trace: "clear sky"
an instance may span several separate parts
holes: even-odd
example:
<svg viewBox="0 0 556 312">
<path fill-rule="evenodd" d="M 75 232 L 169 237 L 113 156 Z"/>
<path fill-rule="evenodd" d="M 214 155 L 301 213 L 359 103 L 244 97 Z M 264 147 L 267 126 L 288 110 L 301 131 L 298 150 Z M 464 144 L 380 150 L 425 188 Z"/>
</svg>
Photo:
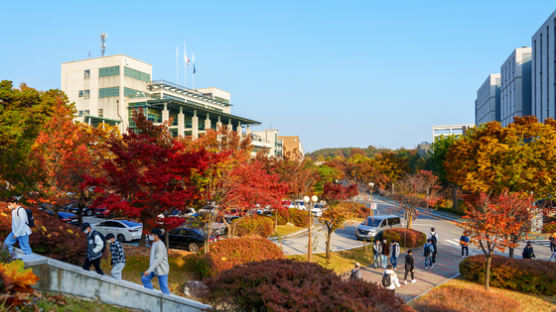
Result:
<svg viewBox="0 0 556 312">
<path fill-rule="evenodd" d="M 319 148 L 352 146 L 413 147 L 418 143 L 431 140 L 432 125 L 473 123 L 475 92 L 490 73 L 495 73 L 514 48 L 531 44 L 531 37 L 556 7 L 554 0 L 518 1 L 413 1 L 91 1 L 2 1 L 0 16 L 2 35 L 0 47 L 0 78 L 28 84 L 42 90 L 60 87 L 60 66 L 62 62 L 87 58 L 90 50 L 93 57 L 99 56 L 99 33 L 108 32 L 106 55 L 123 53 L 153 64 L 153 79 L 176 80 L 175 49 L 186 41 L 189 52 L 195 52 L 196 64 L 195 87 L 214 86 L 232 92 L 232 113 L 264 122 L 261 128 L 276 128 L 283 135 L 300 135 L 306 150 L 312 151 Z M 180 64 L 180 83 L 183 83 L 183 70 Z"/>
</svg>

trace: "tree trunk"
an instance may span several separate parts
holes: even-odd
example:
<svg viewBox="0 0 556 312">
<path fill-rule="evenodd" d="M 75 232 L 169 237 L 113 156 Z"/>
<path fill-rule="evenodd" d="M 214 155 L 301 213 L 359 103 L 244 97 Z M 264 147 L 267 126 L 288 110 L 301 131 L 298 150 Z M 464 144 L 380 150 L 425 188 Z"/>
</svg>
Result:
<svg viewBox="0 0 556 312">
<path fill-rule="evenodd" d="M 141 237 L 139 241 L 139 246 L 141 247 L 145 247 L 146 245 L 146 235 L 142 233 Z"/>
<path fill-rule="evenodd" d="M 490 287 L 490 275 L 491 265 L 492 255 L 488 255 L 486 256 L 485 273 L 485 289 L 488 291 Z"/>
<path fill-rule="evenodd" d="M 166 228 L 164 234 L 164 241 L 167 249 L 171 248 L 170 247 L 169 242 L 169 232 Z"/>
<path fill-rule="evenodd" d="M 330 249 L 331 244 L 331 240 L 332 230 L 331 232 L 329 228 L 327 235 L 326 250 L 326 259 L 329 260 L 330 260 L 331 256 Z"/>
<path fill-rule="evenodd" d="M 514 249 L 513 247 L 509 247 L 509 258 L 514 258 Z"/>
<path fill-rule="evenodd" d="M 204 254 L 209 253 L 210 249 L 209 248 L 209 243 L 210 235 L 209 228 L 206 224 L 205 227 L 205 229 L 204 234 L 205 232 L 204 243 Z"/>
<path fill-rule="evenodd" d="M 452 196 L 453 206 L 452 208 L 456 211 L 458 211 L 458 203 L 457 188 L 458 187 L 454 186 L 452 188 Z"/>
</svg>

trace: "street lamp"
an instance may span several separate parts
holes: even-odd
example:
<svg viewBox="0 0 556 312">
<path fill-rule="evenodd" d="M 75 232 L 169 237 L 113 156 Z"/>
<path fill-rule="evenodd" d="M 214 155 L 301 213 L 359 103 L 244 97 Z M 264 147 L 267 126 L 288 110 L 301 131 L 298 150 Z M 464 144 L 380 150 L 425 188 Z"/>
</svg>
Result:
<svg viewBox="0 0 556 312">
<path fill-rule="evenodd" d="M 369 192 L 369 203 L 370 201 L 369 209 L 370 213 L 369 216 L 371 216 L 373 215 L 372 210 L 372 195 L 374 184 L 373 182 L 370 182 L 368 183 L 370 191 Z"/>
<path fill-rule="evenodd" d="M 311 210 L 313 205 L 317 203 L 318 203 L 318 196 L 314 195 L 310 197 L 306 195 L 306 196 L 303 197 L 303 201 L 305 202 L 308 212 L 309 219 L 308 226 L 308 252 L 307 256 L 308 262 L 311 262 L 312 250 L 311 228 L 312 224 L 312 214 Z"/>
</svg>

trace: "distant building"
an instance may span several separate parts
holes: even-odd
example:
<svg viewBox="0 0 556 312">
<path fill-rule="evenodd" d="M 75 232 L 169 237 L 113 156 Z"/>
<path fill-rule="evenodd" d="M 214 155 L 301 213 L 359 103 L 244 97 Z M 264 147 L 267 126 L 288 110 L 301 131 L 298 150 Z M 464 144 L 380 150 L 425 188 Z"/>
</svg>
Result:
<svg viewBox="0 0 556 312">
<path fill-rule="evenodd" d="M 304 156 L 304 152 L 303 147 L 299 138 L 299 136 L 279 136 L 278 139 L 281 139 L 283 144 L 283 155 L 288 156 L 298 155 L 302 157 Z"/>
<path fill-rule="evenodd" d="M 556 118 L 556 47 L 555 43 L 556 31 L 556 11 L 554 11 L 532 37 L 532 112 L 541 122 L 548 118 Z"/>
<path fill-rule="evenodd" d="M 501 67 L 500 94 L 500 109 L 501 125 L 505 127 L 513 121 L 515 116 L 524 116 L 532 114 L 531 105 L 531 70 L 532 56 L 531 47 L 523 47 L 514 50 Z"/>
<path fill-rule="evenodd" d="M 475 124 L 477 125 L 491 121 L 500 121 L 500 74 L 490 74 L 477 92 L 477 97 L 475 103 Z"/>
<path fill-rule="evenodd" d="M 425 157 L 428 153 L 430 151 L 431 145 L 431 144 L 427 142 L 423 142 L 417 145 L 417 152 L 421 157 Z"/>
<path fill-rule="evenodd" d="M 457 136 L 465 134 L 466 131 L 471 128 L 475 126 L 473 125 L 467 124 L 464 124 L 460 125 L 443 125 L 433 126 L 432 130 L 433 138 L 433 142 L 435 141 L 437 137 L 444 136 L 448 136 L 455 135 Z"/>
<path fill-rule="evenodd" d="M 270 129 L 269 130 L 257 131 L 252 132 L 251 136 L 253 148 L 252 153 L 254 157 L 258 152 L 263 151 L 267 156 L 271 157 L 282 158 L 283 156 L 283 141 L 279 137 L 279 131 Z"/>
</svg>

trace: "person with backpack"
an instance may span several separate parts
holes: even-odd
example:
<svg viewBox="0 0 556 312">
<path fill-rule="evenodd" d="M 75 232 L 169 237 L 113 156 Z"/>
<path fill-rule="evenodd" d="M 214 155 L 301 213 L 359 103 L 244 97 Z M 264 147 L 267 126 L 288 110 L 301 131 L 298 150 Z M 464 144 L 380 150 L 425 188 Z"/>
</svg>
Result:
<svg viewBox="0 0 556 312">
<path fill-rule="evenodd" d="M 112 267 L 111 274 L 115 279 L 121 280 L 122 278 L 121 273 L 124 268 L 126 263 L 126 259 L 123 247 L 121 243 L 115 239 L 114 234 L 111 233 L 106 236 L 106 241 L 110 243 L 111 263 Z"/>
<path fill-rule="evenodd" d="M 469 250 L 468 246 L 470 241 L 470 238 L 468 237 L 466 232 L 464 232 L 462 236 L 460 238 L 461 251 L 461 255 L 462 257 L 467 256 L 469 256 Z"/>
<path fill-rule="evenodd" d="M 362 275 L 360 269 L 360 265 L 357 261 L 355 264 L 355 268 L 351 270 L 350 277 L 350 279 L 356 279 L 360 280 L 362 279 Z"/>
<path fill-rule="evenodd" d="M 434 247 L 431 242 L 431 239 L 427 239 L 427 241 L 425 245 L 424 246 L 425 267 L 425 270 L 430 269 L 428 268 L 432 269 L 433 267 L 432 257 L 434 252 Z"/>
<path fill-rule="evenodd" d="M 373 246 L 374 263 L 373 264 L 375 268 L 379 268 L 381 265 L 381 253 L 382 249 L 381 242 L 380 240 L 375 239 Z"/>
<path fill-rule="evenodd" d="M 386 269 L 388 262 L 388 258 L 390 255 L 390 246 L 387 241 L 388 240 L 384 239 L 381 245 L 381 260 L 382 268 L 385 269 Z"/>
<path fill-rule="evenodd" d="M 29 243 L 29 237 L 32 232 L 30 227 L 34 226 L 34 222 L 32 216 L 32 212 L 29 216 L 26 209 L 20 206 L 16 198 L 12 198 L 12 199 L 8 206 L 11 210 L 12 221 L 11 226 L 12 230 L 6 238 L 4 242 L 4 247 L 6 245 L 11 255 L 13 252 L 13 246 L 17 241 L 19 244 L 19 246 L 26 256 L 32 254 L 32 250 Z"/>
<path fill-rule="evenodd" d="M 428 237 L 431 241 L 432 246 L 433 244 L 434 250 L 431 258 L 433 266 L 436 262 L 436 259 L 438 248 L 437 249 L 438 241 L 438 233 L 435 232 L 435 228 L 431 228 L 431 230 Z"/>
<path fill-rule="evenodd" d="M 522 253 L 522 258 L 525 259 L 536 259 L 533 248 L 532 243 L 531 241 L 528 241 Z"/>
<path fill-rule="evenodd" d="M 149 268 L 142 275 L 141 280 L 145 288 L 153 290 L 153 287 L 151 281 L 156 275 L 158 278 L 160 288 L 163 294 L 170 294 L 168 286 L 168 281 L 169 267 L 167 251 L 166 247 L 161 239 L 162 231 L 155 227 L 150 233 L 149 237 L 149 241 L 152 242 L 150 256 Z"/>
<path fill-rule="evenodd" d="M 406 256 L 405 257 L 405 262 L 404 267 L 405 271 L 404 276 L 404 284 L 407 284 L 407 279 L 409 272 L 411 275 L 411 283 L 415 283 L 416 281 L 414 277 L 414 263 L 413 250 L 409 249 Z"/>
<path fill-rule="evenodd" d="M 400 284 L 397 276 L 394 270 L 392 265 L 388 265 L 385 270 L 383 274 L 382 281 L 382 286 L 391 291 L 394 296 L 396 287 L 400 288 Z"/>
<path fill-rule="evenodd" d="M 397 265 L 398 258 L 400 254 L 400 244 L 395 241 L 394 240 L 390 246 L 391 248 L 391 252 L 390 261 L 394 269 L 396 269 Z"/>
<path fill-rule="evenodd" d="M 87 235 L 87 254 L 82 269 L 89 271 L 92 264 L 94 267 L 96 272 L 101 275 L 105 275 L 104 274 L 100 266 L 100 261 L 105 249 L 106 244 L 105 239 L 102 234 L 96 231 L 92 230 L 90 223 L 85 222 L 80 229 Z"/>
</svg>

